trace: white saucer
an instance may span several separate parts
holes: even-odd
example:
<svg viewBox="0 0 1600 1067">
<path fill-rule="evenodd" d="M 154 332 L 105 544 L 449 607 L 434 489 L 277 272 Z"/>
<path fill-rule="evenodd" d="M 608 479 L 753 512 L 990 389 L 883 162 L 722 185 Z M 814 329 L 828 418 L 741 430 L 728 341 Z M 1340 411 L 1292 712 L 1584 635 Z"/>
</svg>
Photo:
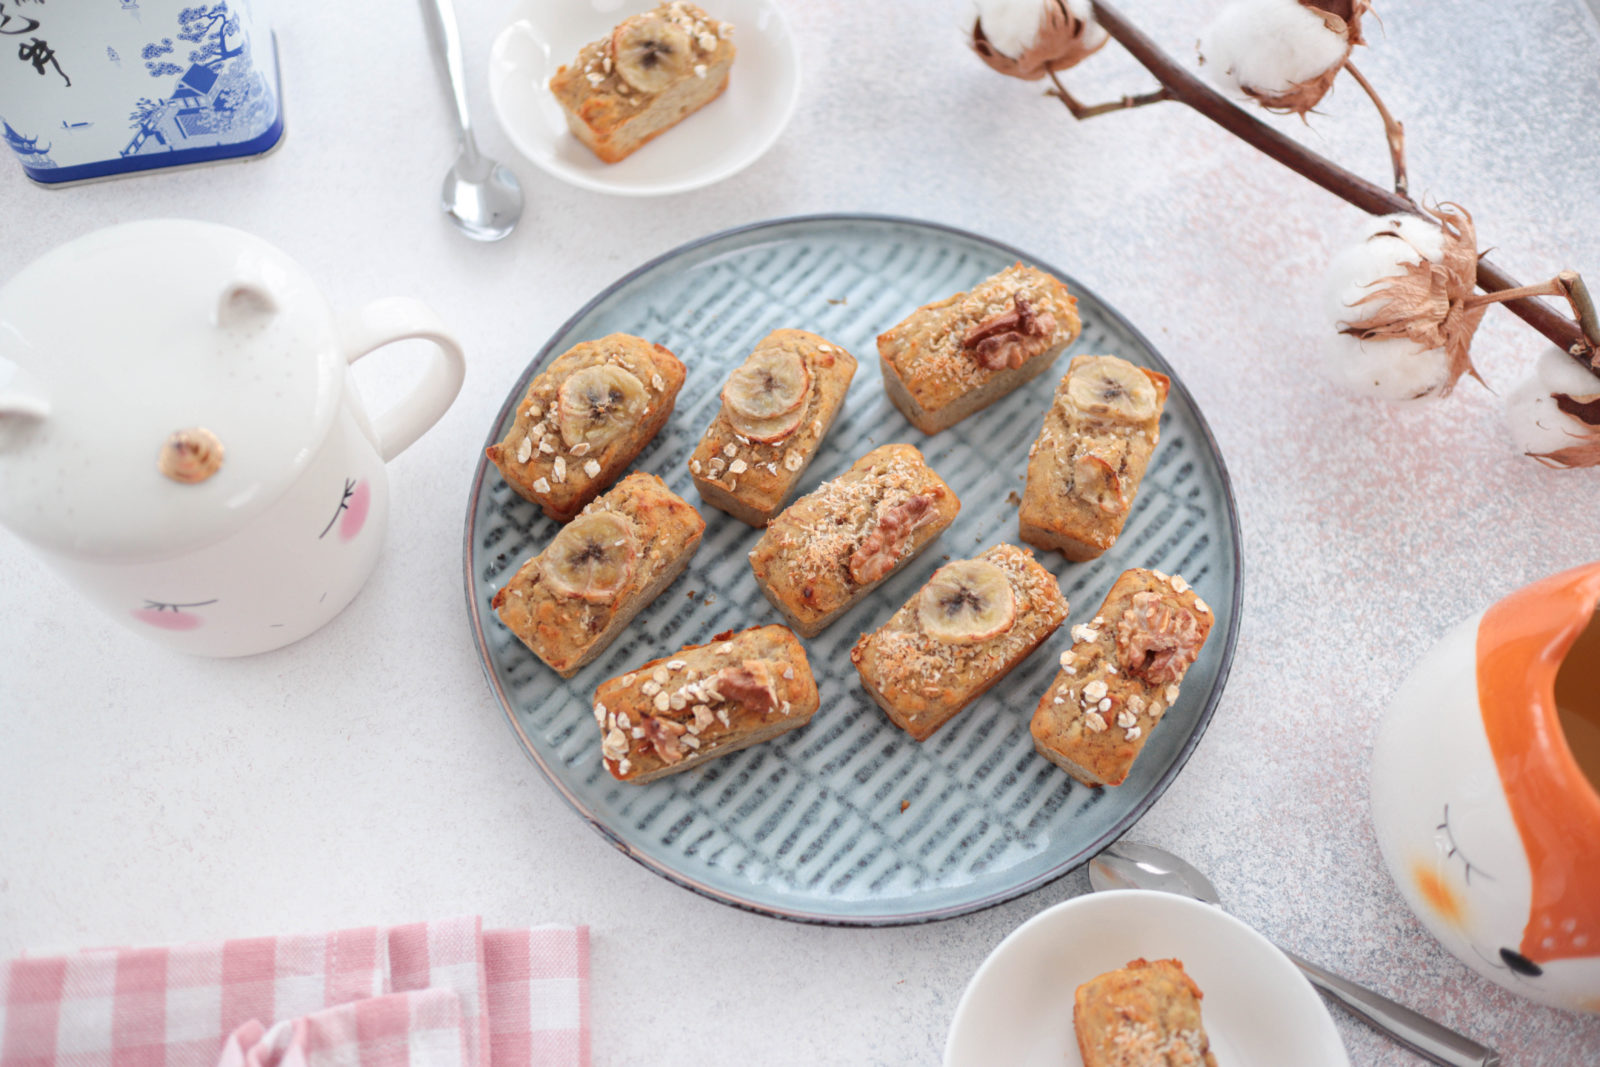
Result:
<svg viewBox="0 0 1600 1067">
<path fill-rule="evenodd" d="M 1218 1064 L 1266 1067 L 1349 1067 L 1349 1060 L 1323 1002 L 1293 964 L 1261 935 L 1221 910 L 1187 898 L 1160 892 L 1131 890 L 1085 894 L 1045 910 L 1007 936 L 978 969 L 959 1002 L 946 1045 L 944 1067 L 1006 1064 L 1015 1067 L 1083 1067 L 1073 1029 L 1073 998 L 1078 985 L 1140 957 L 1152 960 L 1177 957 L 1203 992 L 1202 1018 Z"/>
<path fill-rule="evenodd" d="M 583 45 L 607 35 L 622 18 L 655 7 L 653 0 L 517 0 L 510 23 L 497 35 L 491 51 L 489 76 L 492 104 L 503 129 L 519 152 L 546 172 L 580 187 L 627 196 L 665 195 L 699 188 L 732 176 L 758 158 L 775 142 L 794 111 L 799 89 L 798 57 L 789 27 L 773 0 L 716 0 L 705 5 L 713 16 L 734 26 L 733 40 L 738 50 L 727 89 L 720 97 L 621 162 L 605 164 L 569 132 L 562 110 L 546 86 L 558 67 L 573 60 Z"/>
</svg>

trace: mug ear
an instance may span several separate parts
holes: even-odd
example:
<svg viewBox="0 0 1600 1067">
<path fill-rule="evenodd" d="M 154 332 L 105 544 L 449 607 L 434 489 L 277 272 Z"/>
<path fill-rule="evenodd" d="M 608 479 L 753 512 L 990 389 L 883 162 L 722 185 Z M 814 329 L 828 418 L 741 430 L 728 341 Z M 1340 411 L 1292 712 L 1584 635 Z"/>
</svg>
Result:
<svg viewBox="0 0 1600 1067">
<path fill-rule="evenodd" d="M 0 419 L 12 417 L 23 417 L 35 419 L 44 419 L 50 414 L 50 405 L 44 397 L 15 390 L 0 390 Z"/>
<path fill-rule="evenodd" d="M 273 316 L 279 309 L 278 301 L 264 283 L 252 280 L 239 280 L 228 285 L 221 293 L 215 308 L 213 318 L 216 326 L 226 329 L 259 323 Z"/>
</svg>

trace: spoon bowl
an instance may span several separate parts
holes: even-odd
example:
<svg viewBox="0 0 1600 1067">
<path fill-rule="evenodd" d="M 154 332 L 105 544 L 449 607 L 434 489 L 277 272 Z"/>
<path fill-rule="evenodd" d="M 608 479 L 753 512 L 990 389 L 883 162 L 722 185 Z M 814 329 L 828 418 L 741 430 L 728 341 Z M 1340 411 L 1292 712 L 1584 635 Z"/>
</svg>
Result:
<svg viewBox="0 0 1600 1067">
<path fill-rule="evenodd" d="M 523 193 L 516 175 L 506 167 L 482 156 L 464 151 L 445 176 L 441 193 L 441 204 L 444 212 L 467 237 L 482 241 L 494 241 L 504 238 L 514 229 L 522 213 Z"/>
</svg>

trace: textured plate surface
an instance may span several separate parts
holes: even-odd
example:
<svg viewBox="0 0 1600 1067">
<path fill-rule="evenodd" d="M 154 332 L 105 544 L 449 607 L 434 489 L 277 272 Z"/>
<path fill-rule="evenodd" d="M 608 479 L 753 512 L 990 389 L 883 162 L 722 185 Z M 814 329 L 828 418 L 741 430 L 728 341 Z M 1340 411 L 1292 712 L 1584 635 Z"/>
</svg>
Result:
<svg viewBox="0 0 1600 1067">
<path fill-rule="evenodd" d="M 984 238 L 924 223 L 871 216 L 823 216 L 774 221 L 723 233 L 670 252 L 612 285 L 558 331 L 511 390 L 486 444 L 502 437 L 529 382 L 546 360 L 579 342 L 620 330 L 663 343 L 687 363 L 689 375 L 669 424 L 635 462 L 702 510 L 709 528 L 687 574 L 641 614 L 602 657 L 567 682 L 545 667 L 497 620 L 489 601 L 519 565 L 549 542 L 557 529 L 481 461 L 470 498 L 465 537 L 466 580 L 472 620 L 488 677 L 524 747 L 568 802 L 620 849 L 670 879 L 726 902 L 787 918 L 853 924 L 905 923 L 948 917 L 998 903 L 1062 875 L 1128 827 L 1166 787 L 1196 743 L 1220 696 L 1236 640 L 1240 589 L 1237 522 L 1225 469 L 1203 420 L 1175 375 L 1152 462 L 1120 541 L 1098 561 L 1073 565 L 1054 552 L 1037 555 L 1060 579 L 1073 608 L 1068 624 L 1089 620 L 1119 572 L 1137 564 L 1184 574 L 1214 609 L 1217 623 L 1178 700 L 1152 735 L 1125 785 L 1089 790 L 1034 753 L 1027 723 L 1070 638 L 1066 626 L 988 694 L 920 745 L 891 725 L 860 685 L 848 653 L 858 635 L 881 624 L 947 558 L 968 557 L 1000 541 L 1018 542 L 1016 506 L 1027 454 L 1066 362 L 1077 352 L 1112 353 L 1172 375 L 1172 369 L 1126 322 L 1059 270 Z M 782 621 L 757 589 L 746 558 L 760 532 L 699 501 L 686 460 L 718 409 L 723 379 L 768 331 L 783 326 L 810 329 L 849 349 L 861 362 L 843 411 L 796 492 L 808 492 L 876 445 L 912 442 L 958 494 L 963 508 L 939 544 L 806 645 L 821 691 L 821 708 L 808 727 L 644 787 L 618 784 L 603 769 L 590 698 L 600 681 L 720 631 Z M 1057 274 L 1078 298 L 1083 334 L 1055 368 L 989 408 L 931 439 L 911 427 L 883 394 L 874 337 L 918 306 L 961 290 L 1019 259 Z"/>
</svg>

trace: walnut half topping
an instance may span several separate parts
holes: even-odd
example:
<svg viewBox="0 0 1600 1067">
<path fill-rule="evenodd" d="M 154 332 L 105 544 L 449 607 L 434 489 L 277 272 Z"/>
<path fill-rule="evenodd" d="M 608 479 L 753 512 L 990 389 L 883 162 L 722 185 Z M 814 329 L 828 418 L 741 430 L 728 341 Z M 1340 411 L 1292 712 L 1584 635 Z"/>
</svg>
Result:
<svg viewBox="0 0 1600 1067">
<path fill-rule="evenodd" d="M 1142 592 L 1134 595 L 1131 605 L 1117 622 L 1116 637 L 1119 655 L 1129 674 L 1141 677 L 1153 685 L 1178 682 L 1197 657 L 1203 641 L 1196 617 L 1184 607 L 1170 605 L 1156 593 Z"/>
<path fill-rule="evenodd" d="M 1035 314 L 1027 300 L 1017 293 L 1013 298 L 1013 310 L 993 315 L 971 328 L 963 339 L 962 346 L 980 366 L 992 370 L 1019 368 L 1028 360 L 1048 349 L 1056 327 L 1055 317 L 1049 313 Z"/>
<path fill-rule="evenodd" d="M 678 740 L 686 733 L 687 728 L 685 724 L 653 716 L 645 716 L 641 724 L 646 738 L 667 765 L 678 763 L 685 757 Z"/>
<path fill-rule="evenodd" d="M 851 579 L 859 585 L 866 585 L 881 579 L 893 570 L 914 531 L 937 518 L 936 497 L 932 494 L 918 494 L 884 511 L 851 557 L 849 567 Z"/>
<path fill-rule="evenodd" d="M 706 680 L 703 686 L 714 691 L 721 700 L 737 705 L 748 712 L 765 717 L 778 707 L 778 700 L 773 687 L 771 664 L 764 660 L 744 660 L 739 666 L 724 668 Z"/>
</svg>

